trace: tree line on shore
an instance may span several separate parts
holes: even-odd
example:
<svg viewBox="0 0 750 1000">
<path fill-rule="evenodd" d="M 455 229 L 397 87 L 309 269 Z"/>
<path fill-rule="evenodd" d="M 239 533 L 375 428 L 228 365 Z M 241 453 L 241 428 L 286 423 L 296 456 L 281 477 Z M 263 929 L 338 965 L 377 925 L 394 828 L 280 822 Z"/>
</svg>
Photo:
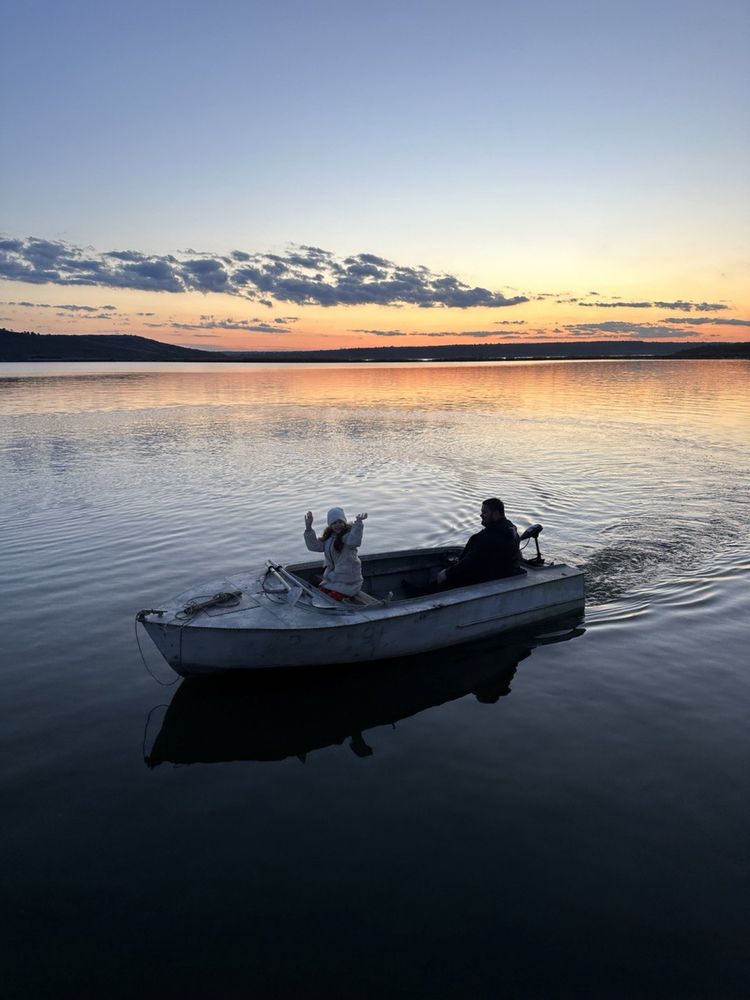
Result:
<svg viewBox="0 0 750 1000">
<path fill-rule="evenodd" d="M 547 359 L 660 358 L 750 358 L 750 343 L 717 343 L 693 345 L 682 342 L 652 342 L 634 340 L 539 343 L 458 344 L 429 346 L 388 346 L 296 351 L 209 351 L 178 346 L 130 334 L 48 334 L 0 329 L 0 362 L 66 361 L 71 362 L 234 362 L 308 362 L 477 361 Z"/>
</svg>

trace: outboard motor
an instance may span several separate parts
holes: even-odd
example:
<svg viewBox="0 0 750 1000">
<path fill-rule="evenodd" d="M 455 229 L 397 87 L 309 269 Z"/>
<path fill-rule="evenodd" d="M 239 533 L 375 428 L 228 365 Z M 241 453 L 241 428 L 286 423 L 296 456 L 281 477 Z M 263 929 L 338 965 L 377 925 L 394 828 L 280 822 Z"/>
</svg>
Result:
<svg viewBox="0 0 750 1000">
<path fill-rule="evenodd" d="M 530 526 L 519 536 L 519 541 L 527 541 L 533 538 L 536 548 L 536 556 L 529 559 L 522 557 L 523 562 L 530 565 L 540 566 L 544 564 L 544 560 L 541 555 L 538 539 L 539 535 L 543 530 L 543 526 L 537 523 Z"/>
</svg>

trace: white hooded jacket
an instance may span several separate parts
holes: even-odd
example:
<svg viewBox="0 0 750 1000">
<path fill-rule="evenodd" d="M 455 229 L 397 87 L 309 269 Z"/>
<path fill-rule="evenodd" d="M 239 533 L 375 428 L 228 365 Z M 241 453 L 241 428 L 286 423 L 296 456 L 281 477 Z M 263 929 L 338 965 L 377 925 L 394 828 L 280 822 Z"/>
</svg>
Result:
<svg viewBox="0 0 750 1000">
<path fill-rule="evenodd" d="M 331 534 L 325 542 L 316 535 L 312 527 L 304 530 L 304 540 L 309 551 L 323 552 L 325 557 L 325 568 L 322 582 L 325 587 L 347 596 L 353 596 L 361 590 L 363 583 L 361 564 L 357 550 L 361 544 L 363 535 L 363 520 L 353 522 L 351 527 L 342 537 L 343 545 L 339 552 L 334 547 L 335 535 Z"/>
</svg>

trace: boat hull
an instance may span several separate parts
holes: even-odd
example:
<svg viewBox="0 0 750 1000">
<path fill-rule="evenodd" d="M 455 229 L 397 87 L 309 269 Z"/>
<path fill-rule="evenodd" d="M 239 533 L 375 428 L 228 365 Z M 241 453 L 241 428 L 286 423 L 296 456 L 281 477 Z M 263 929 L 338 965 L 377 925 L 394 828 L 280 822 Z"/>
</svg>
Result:
<svg viewBox="0 0 750 1000">
<path fill-rule="evenodd" d="M 264 603 L 262 595 L 253 594 L 246 606 L 212 614 L 206 611 L 186 621 L 169 612 L 146 614 L 140 618 L 152 640 L 170 665 L 183 676 L 252 669 L 318 667 L 324 664 L 353 664 L 423 653 L 480 639 L 583 611 L 584 587 L 582 571 L 570 566 L 549 566 L 518 576 L 420 598 L 379 602 L 375 606 L 354 609 L 318 608 L 290 605 L 274 599 Z M 224 581 L 202 586 L 203 594 L 219 583 L 232 586 L 244 581 Z"/>
</svg>

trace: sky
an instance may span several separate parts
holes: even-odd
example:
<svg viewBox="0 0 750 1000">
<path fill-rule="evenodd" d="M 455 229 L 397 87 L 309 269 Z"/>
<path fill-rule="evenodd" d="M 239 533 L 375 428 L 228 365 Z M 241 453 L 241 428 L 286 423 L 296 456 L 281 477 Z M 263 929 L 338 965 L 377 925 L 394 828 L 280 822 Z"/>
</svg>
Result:
<svg viewBox="0 0 750 1000">
<path fill-rule="evenodd" d="M 3 100 L 0 106 L 0 327 L 46 333 L 129 333 L 208 350 L 285 350 L 366 346 L 614 339 L 701 341 L 750 341 L 750 3 L 746 0 L 572 0 L 343 2 L 140 0 L 7 0 L 0 43 Z"/>
</svg>

